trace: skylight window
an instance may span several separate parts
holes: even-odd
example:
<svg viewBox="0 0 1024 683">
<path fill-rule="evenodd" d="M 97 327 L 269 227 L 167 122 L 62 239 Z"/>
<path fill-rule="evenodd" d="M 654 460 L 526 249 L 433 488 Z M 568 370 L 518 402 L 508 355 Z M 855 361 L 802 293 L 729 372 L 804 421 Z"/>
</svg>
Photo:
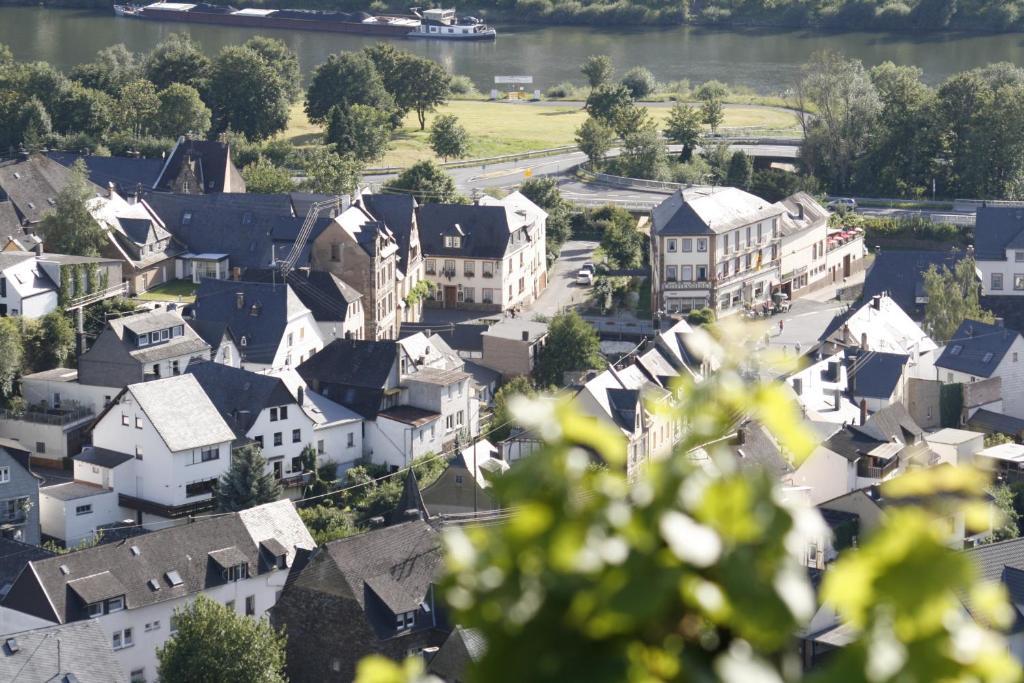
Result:
<svg viewBox="0 0 1024 683">
<path fill-rule="evenodd" d="M 160 586 L 158 579 L 149 579 L 147 584 L 150 589 L 154 591 L 160 591 Z"/>
<path fill-rule="evenodd" d="M 131 552 L 133 556 L 138 556 L 142 553 L 141 552 L 140 548 L 136 545 L 132 545 L 130 549 Z"/>
<path fill-rule="evenodd" d="M 982 361 L 983 363 L 987 363 L 991 361 L 993 357 L 993 353 L 991 352 L 986 352 L 983 357 Z"/>
<path fill-rule="evenodd" d="M 190 224 L 192 219 L 192 215 L 193 215 L 191 211 L 185 211 L 182 215 L 181 221 L 182 225 L 186 225 Z"/>
<path fill-rule="evenodd" d="M 172 587 L 181 585 L 183 581 L 178 571 L 176 570 L 171 570 L 165 573 L 165 577 Z"/>
<path fill-rule="evenodd" d="M 956 344 L 951 347 L 950 351 L 950 355 L 957 356 L 961 353 L 963 349 L 962 345 Z"/>
</svg>

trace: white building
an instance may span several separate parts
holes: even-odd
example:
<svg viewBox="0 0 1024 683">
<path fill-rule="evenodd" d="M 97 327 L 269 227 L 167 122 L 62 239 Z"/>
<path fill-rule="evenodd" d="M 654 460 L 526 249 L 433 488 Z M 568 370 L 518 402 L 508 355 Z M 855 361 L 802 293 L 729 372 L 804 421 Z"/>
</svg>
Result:
<svg viewBox="0 0 1024 683">
<path fill-rule="evenodd" d="M 779 290 L 792 298 L 796 298 L 821 287 L 829 285 L 842 284 L 843 280 L 864 267 L 864 253 L 863 232 L 859 229 L 829 228 L 829 212 L 806 192 L 799 192 L 778 203 L 786 210 L 781 219 L 781 273 Z"/>
<path fill-rule="evenodd" d="M 976 265 L 982 276 L 982 295 L 1024 296 L 1024 206 L 985 206 L 977 209 L 975 229 L 975 253 Z"/>
<path fill-rule="evenodd" d="M 41 317 L 57 309 L 61 303 L 62 281 L 69 300 L 93 293 L 98 294 L 102 291 L 120 284 L 121 271 L 120 264 L 113 260 L 52 254 L 40 255 L 34 252 L 16 251 L 0 251 L 0 316 L 20 316 L 33 319 Z"/>
<path fill-rule="evenodd" d="M 1002 413 L 1018 418 L 1024 418 L 1024 344 L 1024 340 L 1019 332 L 997 325 L 966 319 L 961 324 L 934 364 L 936 373 L 934 378 L 945 384 L 968 384 L 998 378 L 1001 386 Z"/>
<path fill-rule="evenodd" d="M 653 303 L 656 309 L 675 314 L 710 306 L 723 315 L 734 313 L 743 307 L 770 300 L 773 289 L 780 283 L 781 221 L 786 211 L 781 204 L 773 204 L 737 188 L 677 191 L 652 211 L 651 251 Z"/>
<path fill-rule="evenodd" d="M 546 239 L 546 213 L 517 191 L 500 200 L 484 197 L 475 205 L 447 204 L 426 204 L 417 208 L 417 219 L 424 256 L 425 278 L 435 286 L 435 305 L 447 308 L 463 308 L 493 311 L 507 311 L 527 305 L 536 299 L 547 286 Z"/>
<path fill-rule="evenodd" d="M 174 610 L 183 607 L 200 594 L 234 609 L 238 614 L 260 619 L 275 603 L 297 554 L 316 546 L 290 501 L 279 501 L 236 513 L 196 519 L 195 523 L 160 529 L 119 543 L 103 544 L 87 549 L 32 562 L 22 571 L 2 603 L 3 607 L 58 624 L 95 619 L 104 632 L 126 679 L 134 681 L 156 681 L 156 651 L 175 631 Z"/>
</svg>

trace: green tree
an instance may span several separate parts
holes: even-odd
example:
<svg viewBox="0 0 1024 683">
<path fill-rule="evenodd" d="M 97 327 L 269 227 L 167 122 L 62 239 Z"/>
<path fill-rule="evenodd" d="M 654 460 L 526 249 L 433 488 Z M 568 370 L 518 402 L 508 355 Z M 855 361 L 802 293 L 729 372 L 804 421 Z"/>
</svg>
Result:
<svg viewBox="0 0 1024 683">
<path fill-rule="evenodd" d="M 17 126 L 20 136 L 20 142 L 28 151 L 33 152 L 39 151 L 42 147 L 45 139 L 52 129 L 51 118 L 40 100 L 33 96 L 23 103 L 17 113 Z"/>
<path fill-rule="evenodd" d="M 324 139 L 325 143 L 332 145 L 339 154 L 351 156 L 362 163 L 381 160 L 389 149 L 391 137 L 391 125 L 388 112 L 361 104 L 354 104 L 347 108 L 335 106 L 329 111 Z"/>
<path fill-rule="evenodd" d="M 115 98 L 123 87 L 141 77 L 142 71 L 138 56 L 132 52 L 123 44 L 119 43 L 100 50 L 93 62 L 75 66 L 70 73 L 70 78 L 87 87 L 105 92 Z"/>
<path fill-rule="evenodd" d="M 600 243 L 602 250 L 605 254 L 611 267 L 619 269 L 633 269 L 638 268 L 643 264 L 646 244 L 646 238 L 637 227 L 635 219 L 624 210 L 618 209 L 626 214 L 624 218 L 620 215 L 606 223 Z"/>
<path fill-rule="evenodd" d="M 1003 433 L 995 432 L 994 433 L 986 434 L 984 438 L 984 447 L 988 448 L 999 445 L 1016 443 L 1011 436 Z"/>
<path fill-rule="evenodd" d="M 190 133 L 199 136 L 204 136 L 211 126 L 211 111 L 203 102 L 198 92 L 191 86 L 180 83 L 173 83 L 158 93 L 159 105 L 154 124 L 154 131 L 157 135 L 176 138 Z"/>
<path fill-rule="evenodd" d="M 451 94 L 451 76 L 434 60 L 423 58 L 404 52 L 398 64 L 398 78 L 393 90 L 389 87 L 388 89 L 400 110 L 416 112 L 420 130 L 424 130 L 426 122 L 426 114 L 443 105 Z"/>
<path fill-rule="evenodd" d="M 600 119 L 591 116 L 587 118 L 576 131 L 575 140 L 580 149 L 595 167 L 600 167 L 604 160 L 606 155 L 614 143 L 616 133 Z"/>
<path fill-rule="evenodd" d="M 667 173 L 667 155 L 665 143 L 657 129 L 652 126 L 645 126 L 624 135 L 621 154 L 616 161 L 623 176 L 656 180 L 662 179 Z"/>
<path fill-rule="evenodd" d="M 699 142 L 702 130 L 702 113 L 692 106 L 677 102 L 672 108 L 665 122 L 664 135 L 672 143 L 681 145 L 680 161 L 689 162 Z"/>
<path fill-rule="evenodd" d="M 586 101 L 584 108 L 590 116 L 597 119 L 614 128 L 618 120 L 622 117 L 622 113 L 636 106 L 627 87 L 621 85 L 601 85 L 593 89 Z"/>
<path fill-rule="evenodd" d="M 219 683 L 223 681 L 246 681 L 252 683 L 283 683 L 287 680 L 284 673 L 286 639 L 284 634 L 276 632 L 265 616 L 258 620 L 240 615 L 233 609 L 200 594 L 192 601 L 174 611 L 176 630 L 165 643 L 157 648 L 157 676 L 166 683 Z"/>
<path fill-rule="evenodd" d="M 70 319 L 63 311 L 55 310 L 36 320 L 26 322 L 23 334 L 23 346 L 26 363 L 34 373 L 64 366 L 74 351 L 75 343 L 75 329 Z"/>
<path fill-rule="evenodd" d="M 1004 484 L 992 487 L 989 492 L 993 500 L 993 505 L 998 515 L 998 521 L 994 527 L 992 541 L 996 542 L 1020 537 L 1019 525 L 1020 517 L 1015 506 L 1015 498 L 1014 493 L 1009 486 Z"/>
<path fill-rule="evenodd" d="M 298 514 L 318 545 L 350 536 L 360 532 L 360 530 L 356 524 L 354 514 L 349 510 L 344 510 L 328 504 L 321 504 L 298 509 Z"/>
<path fill-rule="evenodd" d="M 303 166 L 306 179 L 302 184 L 305 190 L 316 193 L 340 195 L 348 194 L 354 191 L 358 185 L 362 172 L 362 164 L 352 156 L 342 156 L 326 147 L 317 147 L 306 154 Z"/>
<path fill-rule="evenodd" d="M 695 90 L 694 94 L 697 99 L 702 102 L 706 102 L 714 100 L 721 101 L 729 94 L 728 86 L 721 82 L 716 80 L 710 80 L 703 83 Z"/>
<path fill-rule="evenodd" d="M 591 88 L 594 89 L 607 84 L 611 81 L 614 71 L 613 63 L 610 57 L 606 55 L 592 55 L 585 60 L 581 67 L 581 71 L 586 78 Z"/>
<path fill-rule="evenodd" d="M 101 91 L 86 88 L 75 82 L 71 82 L 59 91 L 52 105 L 48 107 L 52 120 L 54 130 L 66 134 L 80 133 L 95 139 L 101 139 L 110 128 L 113 117 L 114 101 L 110 96 Z"/>
<path fill-rule="evenodd" d="M 534 378 L 539 386 L 564 386 L 564 372 L 604 368 L 606 363 L 600 352 L 600 344 L 596 329 L 587 323 L 574 310 L 553 316 L 548 323 L 548 337 L 544 348 L 541 352 L 534 369 Z"/>
<path fill-rule="evenodd" d="M 302 93 L 300 67 L 296 53 L 290 49 L 284 41 L 258 35 L 248 39 L 243 45 L 259 54 L 274 71 L 284 87 L 289 102 L 297 102 Z"/>
<path fill-rule="evenodd" d="M 11 317 L 0 317 L 0 397 L 10 397 L 14 389 L 14 381 L 22 369 L 24 357 L 24 349 L 21 332 L 19 328 L 17 318 Z"/>
<path fill-rule="evenodd" d="M 212 62 L 200 49 L 198 45 L 186 33 L 171 33 L 159 43 L 146 57 L 143 64 L 144 76 L 155 85 L 159 91 L 173 84 L 178 83 L 190 86 L 201 94 L 206 92 L 212 68 Z"/>
<path fill-rule="evenodd" d="M 718 99 L 708 99 L 703 102 L 701 109 L 702 122 L 708 125 L 712 133 L 717 133 L 718 128 L 724 120 L 724 106 L 722 100 Z"/>
<path fill-rule="evenodd" d="M 455 115 L 443 115 L 436 118 L 431 125 L 430 136 L 430 145 L 432 150 L 446 161 L 450 158 L 461 158 L 467 156 L 469 151 L 469 134 Z"/>
<path fill-rule="evenodd" d="M 737 150 L 732 156 L 730 161 L 726 179 L 726 183 L 730 186 L 740 188 L 746 190 L 750 189 L 753 177 L 753 160 L 741 150 Z"/>
<path fill-rule="evenodd" d="M 557 255 L 560 247 L 571 235 L 571 222 L 572 204 L 563 198 L 558 188 L 558 183 L 556 179 L 549 177 L 535 177 L 527 180 L 520 186 L 519 191 L 531 201 L 545 211 L 548 215 L 546 223 L 546 233 L 547 247 L 549 252 Z"/>
<path fill-rule="evenodd" d="M 92 217 L 86 204 L 95 197 L 87 180 L 87 171 L 83 162 L 78 159 L 73 167 L 66 186 L 60 191 L 55 199 L 54 209 L 43 218 L 40 225 L 40 231 L 47 249 L 52 252 L 80 256 L 97 256 L 105 241 L 104 231 Z"/>
<path fill-rule="evenodd" d="M 528 376 L 516 376 L 506 381 L 495 393 L 493 413 L 488 439 L 495 443 L 507 438 L 515 425 L 515 421 L 509 408 L 509 404 L 515 397 L 522 396 L 532 398 L 536 396 L 537 392 Z"/>
<path fill-rule="evenodd" d="M 239 46 L 230 46 L 222 49 L 212 64 L 208 99 L 212 114 L 212 128 L 216 133 L 230 130 L 243 134 L 250 140 L 264 140 L 287 127 L 289 108 L 288 90 L 275 69 L 255 50 Z"/>
<path fill-rule="evenodd" d="M 295 185 L 288 170 L 274 165 L 270 160 L 261 155 L 257 160 L 242 169 L 242 175 L 245 182 L 247 191 L 260 194 L 268 194 L 287 193 L 295 190 Z"/>
<path fill-rule="evenodd" d="M 649 69 L 641 66 L 637 66 L 626 72 L 621 82 L 629 91 L 633 99 L 639 99 L 647 96 L 654 92 L 657 88 L 657 81 Z"/>
<path fill-rule="evenodd" d="M 271 472 L 267 472 L 267 463 L 257 446 L 247 445 L 232 454 L 229 470 L 220 478 L 215 490 L 215 498 L 218 510 L 222 512 L 235 512 L 278 500 L 281 494 L 281 485 Z"/>
<path fill-rule="evenodd" d="M 308 118 L 312 123 L 326 124 L 328 115 L 332 107 L 339 106 L 343 111 L 358 103 L 389 114 L 395 107 L 394 99 L 386 90 L 382 79 L 371 59 L 365 53 L 353 52 L 331 55 L 328 60 L 314 69 L 306 94 L 305 109 Z"/>
<path fill-rule="evenodd" d="M 944 266 L 937 270 L 934 264 L 923 274 L 923 284 L 927 299 L 924 325 L 930 336 L 940 345 L 951 339 L 962 322 L 967 319 L 990 323 L 994 321 L 994 315 L 980 306 L 980 284 L 977 280 L 975 261 L 971 258 L 965 258 L 958 262 L 952 270 Z"/>
<path fill-rule="evenodd" d="M 115 106 L 115 127 L 119 130 L 135 137 L 140 137 L 151 130 L 160 108 L 161 101 L 154 85 L 147 80 L 139 79 L 127 83 L 118 90 Z"/>
<path fill-rule="evenodd" d="M 419 203 L 431 202 L 436 203 L 459 203 L 461 199 L 457 192 L 452 177 L 432 161 L 426 160 L 415 163 L 405 170 L 395 178 L 385 184 L 386 191 L 412 194 Z"/>
</svg>

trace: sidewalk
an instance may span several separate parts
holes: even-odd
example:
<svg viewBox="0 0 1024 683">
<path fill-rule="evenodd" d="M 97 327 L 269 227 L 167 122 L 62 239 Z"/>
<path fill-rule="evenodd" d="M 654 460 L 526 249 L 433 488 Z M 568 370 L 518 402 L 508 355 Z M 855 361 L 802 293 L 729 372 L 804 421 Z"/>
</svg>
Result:
<svg viewBox="0 0 1024 683">
<path fill-rule="evenodd" d="M 799 298 L 821 302 L 826 302 L 834 300 L 838 289 L 864 283 L 867 271 L 866 269 L 854 274 L 842 281 L 836 283 L 836 286 L 824 287 Z"/>
</svg>

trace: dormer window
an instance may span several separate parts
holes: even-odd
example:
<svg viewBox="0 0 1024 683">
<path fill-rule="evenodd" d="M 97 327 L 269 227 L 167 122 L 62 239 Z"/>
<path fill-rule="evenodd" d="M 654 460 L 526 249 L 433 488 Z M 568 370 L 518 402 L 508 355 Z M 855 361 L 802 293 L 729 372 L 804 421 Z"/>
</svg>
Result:
<svg viewBox="0 0 1024 683">
<path fill-rule="evenodd" d="M 239 563 L 241 564 L 234 565 L 228 568 L 225 574 L 226 581 L 233 582 L 248 578 L 248 565 L 244 563 Z"/>
<path fill-rule="evenodd" d="M 957 356 L 961 353 L 963 349 L 962 345 L 956 344 L 951 347 L 950 351 L 950 355 Z"/>
<path fill-rule="evenodd" d="M 144 347 L 150 345 L 150 338 L 148 333 L 145 333 L 138 336 L 138 347 Z"/>
<path fill-rule="evenodd" d="M 448 248 L 458 249 L 461 248 L 461 236 L 445 236 L 444 241 L 445 247 Z"/>
<path fill-rule="evenodd" d="M 104 605 L 101 601 L 96 603 L 92 603 L 87 606 L 88 614 L 90 618 L 93 618 L 101 616 L 104 614 Z"/>
<path fill-rule="evenodd" d="M 398 631 L 403 631 L 411 629 L 415 624 L 415 612 L 404 612 L 396 615 L 396 627 Z"/>
</svg>

